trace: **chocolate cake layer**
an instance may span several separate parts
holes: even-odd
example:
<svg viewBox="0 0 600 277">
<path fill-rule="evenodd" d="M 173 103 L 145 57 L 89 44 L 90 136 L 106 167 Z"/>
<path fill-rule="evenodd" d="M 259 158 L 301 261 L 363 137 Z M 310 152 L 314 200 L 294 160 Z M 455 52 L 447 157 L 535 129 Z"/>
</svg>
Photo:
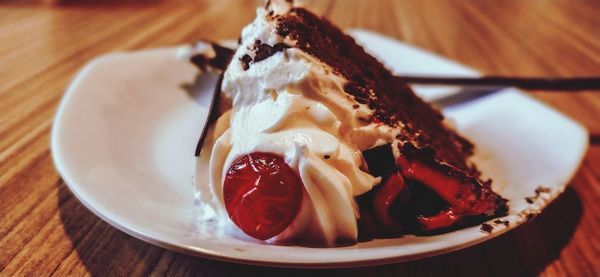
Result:
<svg viewBox="0 0 600 277">
<path fill-rule="evenodd" d="M 302 8 L 293 8 L 289 13 L 280 16 L 276 15 L 275 19 L 278 23 L 278 34 L 297 42 L 291 47 L 296 47 L 312 55 L 333 68 L 339 74 L 349 80 L 343 89 L 359 103 L 367 104 L 374 112 L 368 120 L 395 126 L 401 122 L 405 125 L 399 139 L 412 144 L 418 148 L 429 148 L 436 152 L 434 156 L 439 162 L 447 163 L 474 176 L 478 176 L 479 172 L 465 161 L 472 154 L 473 146 L 470 142 L 443 124 L 443 115 L 415 95 L 409 86 L 400 78 L 395 76 L 381 63 L 377 59 L 370 55 L 350 37 L 325 19 L 321 18 Z"/>
</svg>

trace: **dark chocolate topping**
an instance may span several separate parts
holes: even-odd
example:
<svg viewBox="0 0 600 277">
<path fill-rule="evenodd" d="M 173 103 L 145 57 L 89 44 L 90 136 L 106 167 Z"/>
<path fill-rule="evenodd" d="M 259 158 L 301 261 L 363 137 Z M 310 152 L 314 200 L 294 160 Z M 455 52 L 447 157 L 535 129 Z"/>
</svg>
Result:
<svg viewBox="0 0 600 277">
<path fill-rule="evenodd" d="M 475 171 L 466 162 L 466 158 L 472 154 L 473 145 L 442 123 L 443 117 L 441 113 L 416 96 L 409 86 L 400 78 L 395 76 L 382 64 L 378 60 L 366 53 L 362 47 L 357 44 L 353 38 L 347 35 L 328 21 L 300 8 L 293 8 L 288 14 L 276 16 L 278 34 L 296 42 L 294 46 L 315 57 L 332 67 L 336 73 L 341 75 L 350 81 L 344 86 L 345 92 L 353 96 L 357 102 L 368 105 L 374 112 L 369 120 L 373 122 L 380 122 L 396 127 L 400 122 L 405 125 L 398 139 L 409 142 L 419 148 L 428 147 L 435 150 L 435 155 L 440 159 L 454 166 L 466 171 Z"/>
</svg>

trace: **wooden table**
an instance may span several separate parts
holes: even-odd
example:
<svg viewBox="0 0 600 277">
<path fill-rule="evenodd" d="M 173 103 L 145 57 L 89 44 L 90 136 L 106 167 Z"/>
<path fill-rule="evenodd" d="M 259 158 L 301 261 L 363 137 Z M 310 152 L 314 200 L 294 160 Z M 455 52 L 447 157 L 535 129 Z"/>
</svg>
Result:
<svg viewBox="0 0 600 277">
<path fill-rule="evenodd" d="M 254 18 L 254 8 L 262 2 L 242 1 L 168 1 L 155 0 L 137 4 L 117 1 L 88 1 L 84 4 L 48 5 L 4 2 L 0 7 L 0 275 L 114 275 L 171 274 L 180 275 L 313 274 L 326 275 L 336 273 L 347 275 L 492 275 L 505 276 L 541 274 L 548 275 L 600 275 L 600 93 L 584 92 L 578 94 L 533 92 L 534 96 L 566 113 L 586 126 L 594 138 L 584 162 L 566 192 L 534 221 L 491 241 L 461 251 L 418 261 L 367 268 L 319 271 L 278 269 L 232 264 L 191 257 L 150 245 L 127 235 L 99 219 L 78 202 L 55 171 L 49 149 L 49 133 L 56 108 L 66 87 L 78 69 L 94 56 L 113 51 L 142 49 L 188 42 L 201 38 L 216 39 L 237 38 L 241 27 Z M 594 1 L 416 1 L 356 1 L 313 1 L 307 5 L 344 28 L 355 27 L 371 29 L 443 55 L 490 74 L 545 76 L 600 76 L 600 1 Z"/>
</svg>

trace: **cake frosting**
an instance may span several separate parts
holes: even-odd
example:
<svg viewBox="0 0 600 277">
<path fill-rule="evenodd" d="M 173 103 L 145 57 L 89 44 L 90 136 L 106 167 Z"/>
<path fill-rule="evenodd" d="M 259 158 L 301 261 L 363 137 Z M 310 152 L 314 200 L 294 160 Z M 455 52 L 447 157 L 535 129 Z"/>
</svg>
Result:
<svg viewBox="0 0 600 277">
<path fill-rule="evenodd" d="M 243 30 L 241 43 L 224 73 L 222 88 L 223 96 L 231 100 L 232 108 L 218 120 L 219 132 L 210 157 L 210 187 L 217 211 L 224 211 L 222 192 L 223 179 L 231 163 L 243 154 L 254 152 L 266 152 L 278 154 L 298 173 L 305 187 L 305 196 L 298 216 L 284 232 L 273 239 L 278 241 L 285 240 L 306 241 L 329 245 L 342 241 L 356 241 L 358 235 L 357 220 L 359 213 L 354 197 L 364 193 L 380 182 L 380 178 L 367 174 L 361 151 L 377 145 L 393 141 L 398 131 L 386 125 L 368 122 L 360 119 L 368 117 L 371 112 L 369 108 L 348 96 L 343 90 L 344 78 L 334 73 L 333 69 L 297 48 L 290 48 L 280 51 L 261 61 L 252 64 L 246 70 L 241 57 L 250 53 L 257 40 L 270 45 L 284 42 L 276 33 L 275 26 L 266 10 L 260 7 L 257 11 L 257 19 Z"/>
</svg>

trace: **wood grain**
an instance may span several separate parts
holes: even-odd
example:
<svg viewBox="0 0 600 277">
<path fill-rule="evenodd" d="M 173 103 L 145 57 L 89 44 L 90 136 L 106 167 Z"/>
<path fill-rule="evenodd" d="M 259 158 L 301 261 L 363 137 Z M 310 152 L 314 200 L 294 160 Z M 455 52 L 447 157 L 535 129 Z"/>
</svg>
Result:
<svg viewBox="0 0 600 277">
<path fill-rule="evenodd" d="M 311 270 L 290 270 L 232 264 L 191 257 L 153 246 L 122 233 L 96 217 L 74 198 L 55 171 L 49 149 L 49 133 L 56 108 L 67 85 L 80 67 L 93 57 L 107 52 L 148 48 L 190 42 L 198 38 L 217 39 L 236 38 L 241 28 L 254 17 L 254 8 L 263 1 L 126 1 L 61 1 L 59 5 L 47 5 L 18 1 L 0 2 L 0 275 L 117 275 L 288 275 L 437 275 L 454 276 L 477 275 L 513 276 L 518 275 L 600 276 L 600 168 L 600 145 L 592 145 L 582 165 L 567 191 L 541 215 L 533 221 L 496 239 L 458 252 L 413 262 L 357 269 Z M 517 0 L 495 1 L 309 1 L 307 6 L 345 28 L 365 28 L 391 36 L 466 64 L 491 75 L 550 76 L 599 76 L 600 69 L 600 1 L 523 1 Z M 600 94 L 596 92 L 546 94 L 535 91 L 533 95 L 577 120 L 587 127 L 593 136 L 600 137 Z"/>
</svg>

